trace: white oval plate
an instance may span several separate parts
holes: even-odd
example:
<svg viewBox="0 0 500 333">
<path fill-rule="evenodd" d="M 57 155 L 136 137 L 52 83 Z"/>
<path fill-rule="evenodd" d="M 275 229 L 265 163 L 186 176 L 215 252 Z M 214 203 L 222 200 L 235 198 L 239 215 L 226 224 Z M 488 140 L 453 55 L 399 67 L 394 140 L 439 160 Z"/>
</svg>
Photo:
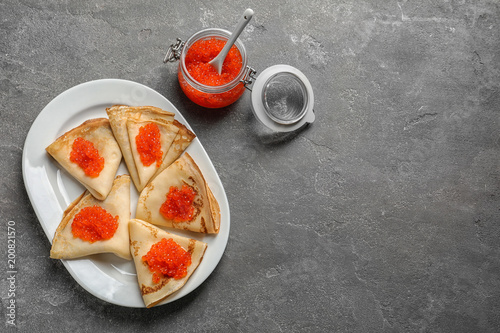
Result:
<svg viewBox="0 0 500 333">
<path fill-rule="evenodd" d="M 192 130 L 189 125 L 173 104 L 160 94 L 148 87 L 131 81 L 112 79 L 105 79 L 83 83 L 65 91 L 52 100 L 40 113 L 33 123 L 25 141 L 22 159 L 22 167 L 24 183 L 32 205 L 43 229 L 51 244 L 56 229 L 60 222 L 64 211 L 85 189 L 79 182 L 75 180 L 46 153 L 45 148 L 61 135 L 91 118 L 107 117 L 105 108 L 117 104 L 136 106 L 147 105 L 155 106 L 175 113 L 175 118 Z M 145 307 L 140 293 L 133 261 L 128 261 L 111 254 L 98 254 L 79 259 L 62 260 L 63 264 L 76 281 L 85 289 L 97 297 L 110 303 L 128 307 Z M 216 235 L 207 235 L 173 230 L 169 231 L 206 242 L 208 246 L 202 262 L 184 286 L 177 292 L 159 304 L 165 304 L 183 297 L 199 286 L 213 271 L 222 257 L 228 240 L 230 224 L 229 206 L 223 186 L 210 159 L 199 140 L 195 138 L 187 150 L 198 165 L 220 205 L 221 215 L 220 233 Z M 131 184 L 131 216 L 135 216 L 136 203 L 139 195 L 135 187 Z M 117 174 L 124 174 L 128 173 L 123 160 Z"/>
</svg>

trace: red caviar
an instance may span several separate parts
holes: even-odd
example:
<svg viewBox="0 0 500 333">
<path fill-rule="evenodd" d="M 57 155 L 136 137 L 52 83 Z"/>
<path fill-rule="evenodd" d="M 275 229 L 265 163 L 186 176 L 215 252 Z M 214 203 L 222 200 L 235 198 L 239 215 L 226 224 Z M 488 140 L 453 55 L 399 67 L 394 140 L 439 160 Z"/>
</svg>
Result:
<svg viewBox="0 0 500 333">
<path fill-rule="evenodd" d="M 171 186 L 166 196 L 166 200 L 160 208 L 160 212 L 162 216 L 169 220 L 173 220 L 174 222 L 178 222 L 189 221 L 193 218 L 195 209 L 194 210 L 193 201 L 196 195 L 195 190 L 190 186 L 183 184 L 181 190 L 174 186 Z"/>
<path fill-rule="evenodd" d="M 241 72 L 243 64 L 242 55 L 237 47 L 233 45 L 224 61 L 220 75 L 209 62 L 219 54 L 226 42 L 226 41 L 212 37 L 207 39 L 201 39 L 193 43 L 188 50 L 184 62 L 186 70 L 197 83 L 206 86 L 214 87 L 226 84 L 237 78 Z M 182 89 L 187 96 L 194 102 L 202 106 L 210 108 L 217 108 L 229 105 L 237 100 L 243 93 L 245 89 L 244 84 L 240 82 L 226 91 L 210 93 L 201 91 L 187 82 L 181 70 L 179 70 L 178 78 Z"/>
<path fill-rule="evenodd" d="M 185 60 L 186 67 L 190 75 L 199 83 L 210 86 L 218 86 L 230 82 L 237 76 L 241 69 L 242 65 L 242 58 L 238 49 L 234 44 L 231 48 L 224 61 L 220 75 L 216 70 L 209 62 L 218 55 L 224 46 L 226 41 L 218 39 L 211 37 L 213 38 L 198 40 L 188 50 Z"/>
<path fill-rule="evenodd" d="M 86 175 L 93 178 L 98 177 L 100 173 L 104 167 L 104 158 L 99 155 L 99 151 L 94 147 L 93 143 L 85 139 L 79 137 L 74 140 L 70 154 L 70 161 L 79 165 L 84 171 Z"/>
<path fill-rule="evenodd" d="M 138 152 L 141 160 L 144 166 L 149 166 L 156 161 L 156 167 L 160 166 L 162 161 L 163 151 L 162 153 L 160 138 L 161 136 L 159 128 L 155 123 L 148 123 L 148 124 L 139 128 L 139 133 L 135 139 L 137 147 Z"/>
<path fill-rule="evenodd" d="M 93 243 L 99 240 L 106 240 L 112 238 L 118 227 L 118 216 L 113 217 L 113 216 L 100 206 L 95 205 L 93 206 L 83 208 L 79 213 L 75 215 L 71 228 L 73 236 L 88 242 Z"/>
<path fill-rule="evenodd" d="M 191 258 L 191 254 L 185 250 L 171 238 L 167 239 L 163 238 L 158 242 L 153 244 L 147 254 L 142 257 L 142 260 L 148 264 L 149 269 L 153 274 L 153 282 L 158 283 L 162 277 L 167 277 L 177 279 L 184 278 L 187 274 L 187 268 L 192 263 Z"/>
</svg>

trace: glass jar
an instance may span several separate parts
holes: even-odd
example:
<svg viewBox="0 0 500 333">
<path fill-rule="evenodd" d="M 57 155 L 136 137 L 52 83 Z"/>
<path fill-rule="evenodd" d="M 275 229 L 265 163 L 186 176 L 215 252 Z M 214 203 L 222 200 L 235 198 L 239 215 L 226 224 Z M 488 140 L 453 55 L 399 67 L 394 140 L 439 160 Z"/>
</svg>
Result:
<svg viewBox="0 0 500 333">
<path fill-rule="evenodd" d="M 209 40 L 213 38 L 220 40 L 227 41 L 231 34 L 229 31 L 215 28 L 210 28 L 198 32 L 193 35 L 184 43 L 179 38 L 176 44 L 171 46 L 165 58 L 164 62 L 173 61 L 180 59 L 178 70 L 178 80 L 182 90 L 190 100 L 199 105 L 208 108 L 221 108 L 230 105 L 240 98 L 244 92 L 249 77 L 256 72 L 247 65 L 248 61 L 245 47 L 239 39 L 236 40 L 235 45 L 241 55 L 242 61 L 241 67 L 236 77 L 229 82 L 218 86 L 209 86 L 196 81 L 188 71 L 185 62 L 187 53 L 194 43 L 201 40 Z"/>
<path fill-rule="evenodd" d="M 315 116 L 313 108 L 314 104 L 314 96 L 312 86 L 306 76 L 299 69 L 283 64 L 276 65 L 266 68 L 257 78 L 255 70 L 247 65 L 247 54 L 245 48 L 238 38 L 234 44 L 242 56 L 242 64 L 237 76 L 228 83 L 217 86 L 209 86 L 196 81 L 188 71 L 185 62 L 188 51 L 197 41 L 215 38 L 220 40 L 227 41 L 231 34 L 228 30 L 214 28 L 198 31 L 185 42 L 178 38 L 176 43 L 170 45 L 163 61 L 165 63 L 180 60 L 178 68 L 178 80 L 185 95 L 195 103 L 206 108 L 219 108 L 227 106 L 238 100 L 247 88 L 251 93 L 251 109 L 258 120 L 273 131 L 286 132 L 297 130 L 314 122 Z M 253 84 L 252 88 L 248 87 Z"/>
</svg>

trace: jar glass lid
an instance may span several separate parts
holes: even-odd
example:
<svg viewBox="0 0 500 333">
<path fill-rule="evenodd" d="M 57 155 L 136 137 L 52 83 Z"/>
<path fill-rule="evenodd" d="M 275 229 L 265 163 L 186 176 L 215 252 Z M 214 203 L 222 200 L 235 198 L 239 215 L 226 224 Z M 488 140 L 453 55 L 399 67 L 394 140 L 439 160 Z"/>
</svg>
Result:
<svg viewBox="0 0 500 333">
<path fill-rule="evenodd" d="M 275 65 L 264 70 L 257 78 L 253 86 L 251 99 L 252 109 L 256 117 L 266 126 L 275 131 L 284 132 L 295 130 L 307 123 L 312 123 L 315 118 L 313 110 L 314 98 L 311 84 L 303 73 L 293 67 L 286 65 Z"/>
</svg>

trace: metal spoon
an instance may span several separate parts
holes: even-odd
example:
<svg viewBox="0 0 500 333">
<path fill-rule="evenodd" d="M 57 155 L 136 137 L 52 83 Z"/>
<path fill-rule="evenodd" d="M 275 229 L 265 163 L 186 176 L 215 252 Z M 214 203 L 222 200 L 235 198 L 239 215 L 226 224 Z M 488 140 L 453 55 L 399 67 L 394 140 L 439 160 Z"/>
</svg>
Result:
<svg viewBox="0 0 500 333">
<path fill-rule="evenodd" d="M 218 55 L 208 63 L 215 68 L 219 74 L 221 74 L 223 63 L 230 49 L 243 30 L 251 19 L 253 15 L 254 11 L 248 7 L 245 11 L 240 19 L 236 28 Z"/>
</svg>

